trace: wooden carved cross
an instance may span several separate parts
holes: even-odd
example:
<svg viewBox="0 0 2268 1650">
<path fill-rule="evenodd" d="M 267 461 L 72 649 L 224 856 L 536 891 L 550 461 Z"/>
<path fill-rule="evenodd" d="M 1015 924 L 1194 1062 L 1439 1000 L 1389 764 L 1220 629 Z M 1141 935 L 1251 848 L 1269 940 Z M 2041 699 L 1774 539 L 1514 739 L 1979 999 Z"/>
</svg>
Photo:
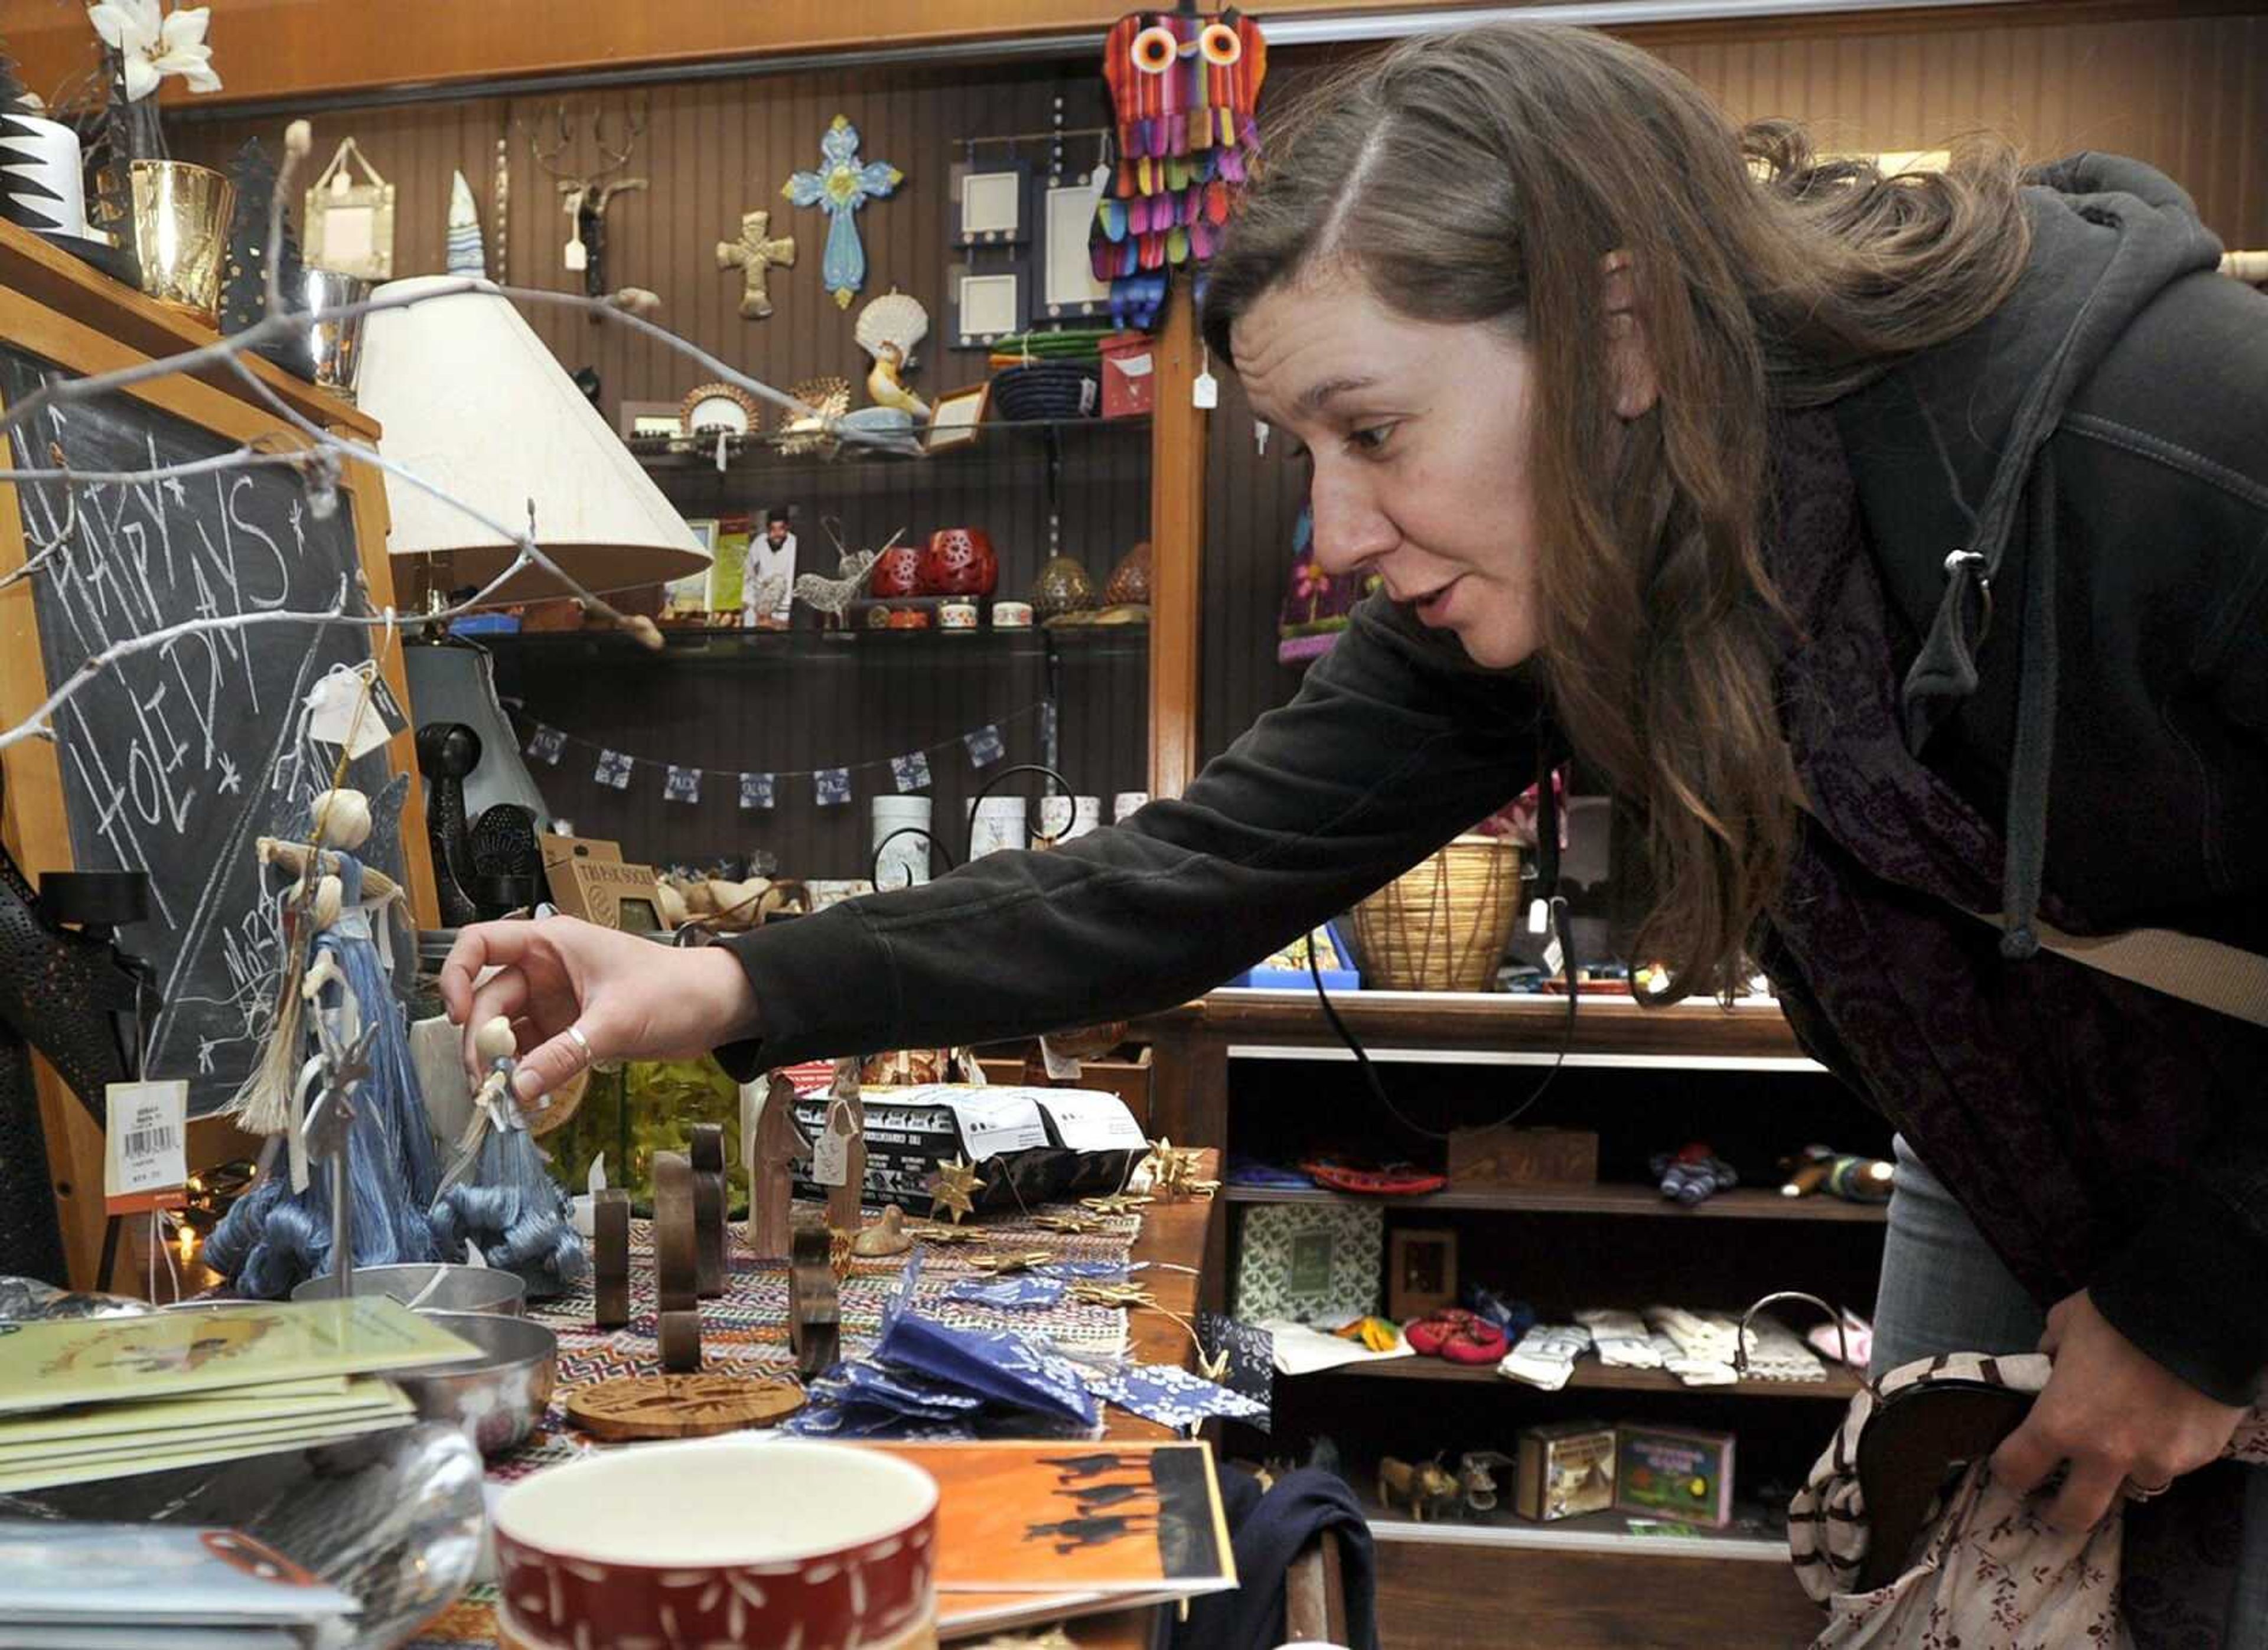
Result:
<svg viewBox="0 0 2268 1650">
<path fill-rule="evenodd" d="M 717 243 L 716 254 L 718 269 L 741 268 L 745 284 L 738 313 L 745 319 L 763 319 L 773 312 L 768 291 L 768 270 L 772 266 L 791 267 L 796 261 L 796 241 L 792 236 L 772 239 L 769 234 L 770 211 L 757 210 L 744 214 L 738 241 Z"/>
</svg>

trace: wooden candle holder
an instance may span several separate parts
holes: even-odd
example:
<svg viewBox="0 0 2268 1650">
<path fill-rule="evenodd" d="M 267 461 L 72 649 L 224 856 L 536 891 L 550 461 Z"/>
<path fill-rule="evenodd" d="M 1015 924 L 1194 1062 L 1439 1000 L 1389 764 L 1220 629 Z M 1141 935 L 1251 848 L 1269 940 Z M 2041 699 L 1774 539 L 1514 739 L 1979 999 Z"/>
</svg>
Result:
<svg viewBox="0 0 2268 1650">
<path fill-rule="evenodd" d="M 807 1226 L 796 1230 L 792 1237 L 790 1283 L 790 1341 L 797 1357 L 799 1372 L 806 1379 L 818 1375 L 837 1360 L 839 1351 L 840 1316 L 837 1282 L 832 1265 L 832 1234 L 823 1226 Z"/>
<path fill-rule="evenodd" d="M 695 1124 L 690 1132 L 688 1158 L 692 1168 L 697 1296 L 705 1300 L 724 1295 L 729 1278 L 726 1236 L 727 1183 L 721 1124 Z"/>
<path fill-rule="evenodd" d="M 683 1153 L 665 1152 L 654 1154 L 654 1234 L 657 1270 L 658 1341 L 662 1368 L 669 1373 L 686 1373 L 699 1369 L 702 1362 L 694 1175 L 689 1158 Z"/>
<path fill-rule="evenodd" d="M 619 1189 L 604 1189 L 596 1193 L 593 1206 L 594 1326 L 600 1329 L 619 1329 L 627 1325 L 630 1318 L 630 1200 L 628 1191 Z"/>
</svg>

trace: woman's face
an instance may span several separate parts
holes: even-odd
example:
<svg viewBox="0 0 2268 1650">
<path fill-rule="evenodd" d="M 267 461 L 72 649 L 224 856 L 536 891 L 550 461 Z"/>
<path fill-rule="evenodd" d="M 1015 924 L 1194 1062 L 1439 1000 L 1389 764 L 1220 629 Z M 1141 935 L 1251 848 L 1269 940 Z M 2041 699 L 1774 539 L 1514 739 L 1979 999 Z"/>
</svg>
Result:
<svg viewBox="0 0 2268 1650">
<path fill-rule="evenodd" d="M 1329 273 L 1281 284 L 1263 294 L 1232 327 L 1236 367 L 1256 416 L 1294 437 L 1312 460 L 1313 537 L 1318 563 L 1333 575 L 1377 573 L 1393 600 L 1410 604 L 1423 623 L 1454 632 L 1475 663 L 1501 669 L 1524 662 L 1539 645 L 1538 550 L 1529 477 L 1533 367 L 1528 346 L 1494 325 L 1419 322 L 1393 313 L 1348 276 Z"/>
</svg>

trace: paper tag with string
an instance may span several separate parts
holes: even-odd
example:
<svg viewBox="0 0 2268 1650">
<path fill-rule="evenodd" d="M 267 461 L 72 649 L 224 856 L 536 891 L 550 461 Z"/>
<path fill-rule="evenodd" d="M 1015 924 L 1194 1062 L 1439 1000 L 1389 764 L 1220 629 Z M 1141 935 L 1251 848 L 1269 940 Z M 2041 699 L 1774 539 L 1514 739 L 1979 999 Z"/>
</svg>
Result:
<svg viewBox="0 0 2268 1650">
<path fill-rule="evenodd" d="M 850 1131 L 849 1106 L 839 1102 L 830 1108 L 827 1123 L 814 1143 L 813 1180 L 819 1185 L 829 1187 L 843 1186 L 848 1181 Z"/>
<path fill-rule="evenodd" d="M 318 681 L 306 696 L 309 738 L 320 742 L 346 748 L 349 760 L 357 760 L 383 746 L 391 736 L 372 682 L 358 669 L 339 665 Z"/>
<path fill-rule="evenodd" d="M 188 1084 L 184 1079 L 107 1085 L 104 1184 L 106 1213 L 113 1216 L 186 1206 L 185 1115 Z"/>
<path fill-rule="evenodd" d="M 1212 409 L 1219 405 L 1219 383 L 1210 371 L 1209 347 L 1204 352 L 1200 372 L 1192 381 L 1191 393 L 1194 406 L 1201 409 Z"/>
</svg>

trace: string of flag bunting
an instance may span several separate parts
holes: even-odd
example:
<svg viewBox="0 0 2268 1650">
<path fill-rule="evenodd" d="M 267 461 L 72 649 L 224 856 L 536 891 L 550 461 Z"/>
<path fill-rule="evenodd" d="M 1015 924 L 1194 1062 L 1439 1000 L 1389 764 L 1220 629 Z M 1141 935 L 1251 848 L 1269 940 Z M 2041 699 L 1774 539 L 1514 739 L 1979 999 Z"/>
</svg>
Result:
<svg viewBox="0 0 2268 1650">
<path fill-rule="evenodd" d="M 1052 734 L 1057 706 L 1046 698 L 954 737 L 889 757 L 806 770 L 719 770 L 624 752 L 536 720 L 515 705 L 513 717 L 532 728 L 523 748 L 528 759 L 560 769 L 572 748 L 595 753 L 592 783 L 626 792 L 639 769 L 659 772 L 664 801 L 698 806 L 708 779 L 734 779 L 739 809 L 763 812 L 777 807 L 784 781 L 810 780 L 814 805 L 822 807 L 844 807 L 853 799 L 853 775 L 870 770 L 887 770 L 895 793 L 906 794 L 928 789 L 933 782 L 932 758 L 960 747 L 974 770 L 996 765 L 1006 754 L 1005 730 L 1036 717 L 1043 742 Z"/>
</svg>

